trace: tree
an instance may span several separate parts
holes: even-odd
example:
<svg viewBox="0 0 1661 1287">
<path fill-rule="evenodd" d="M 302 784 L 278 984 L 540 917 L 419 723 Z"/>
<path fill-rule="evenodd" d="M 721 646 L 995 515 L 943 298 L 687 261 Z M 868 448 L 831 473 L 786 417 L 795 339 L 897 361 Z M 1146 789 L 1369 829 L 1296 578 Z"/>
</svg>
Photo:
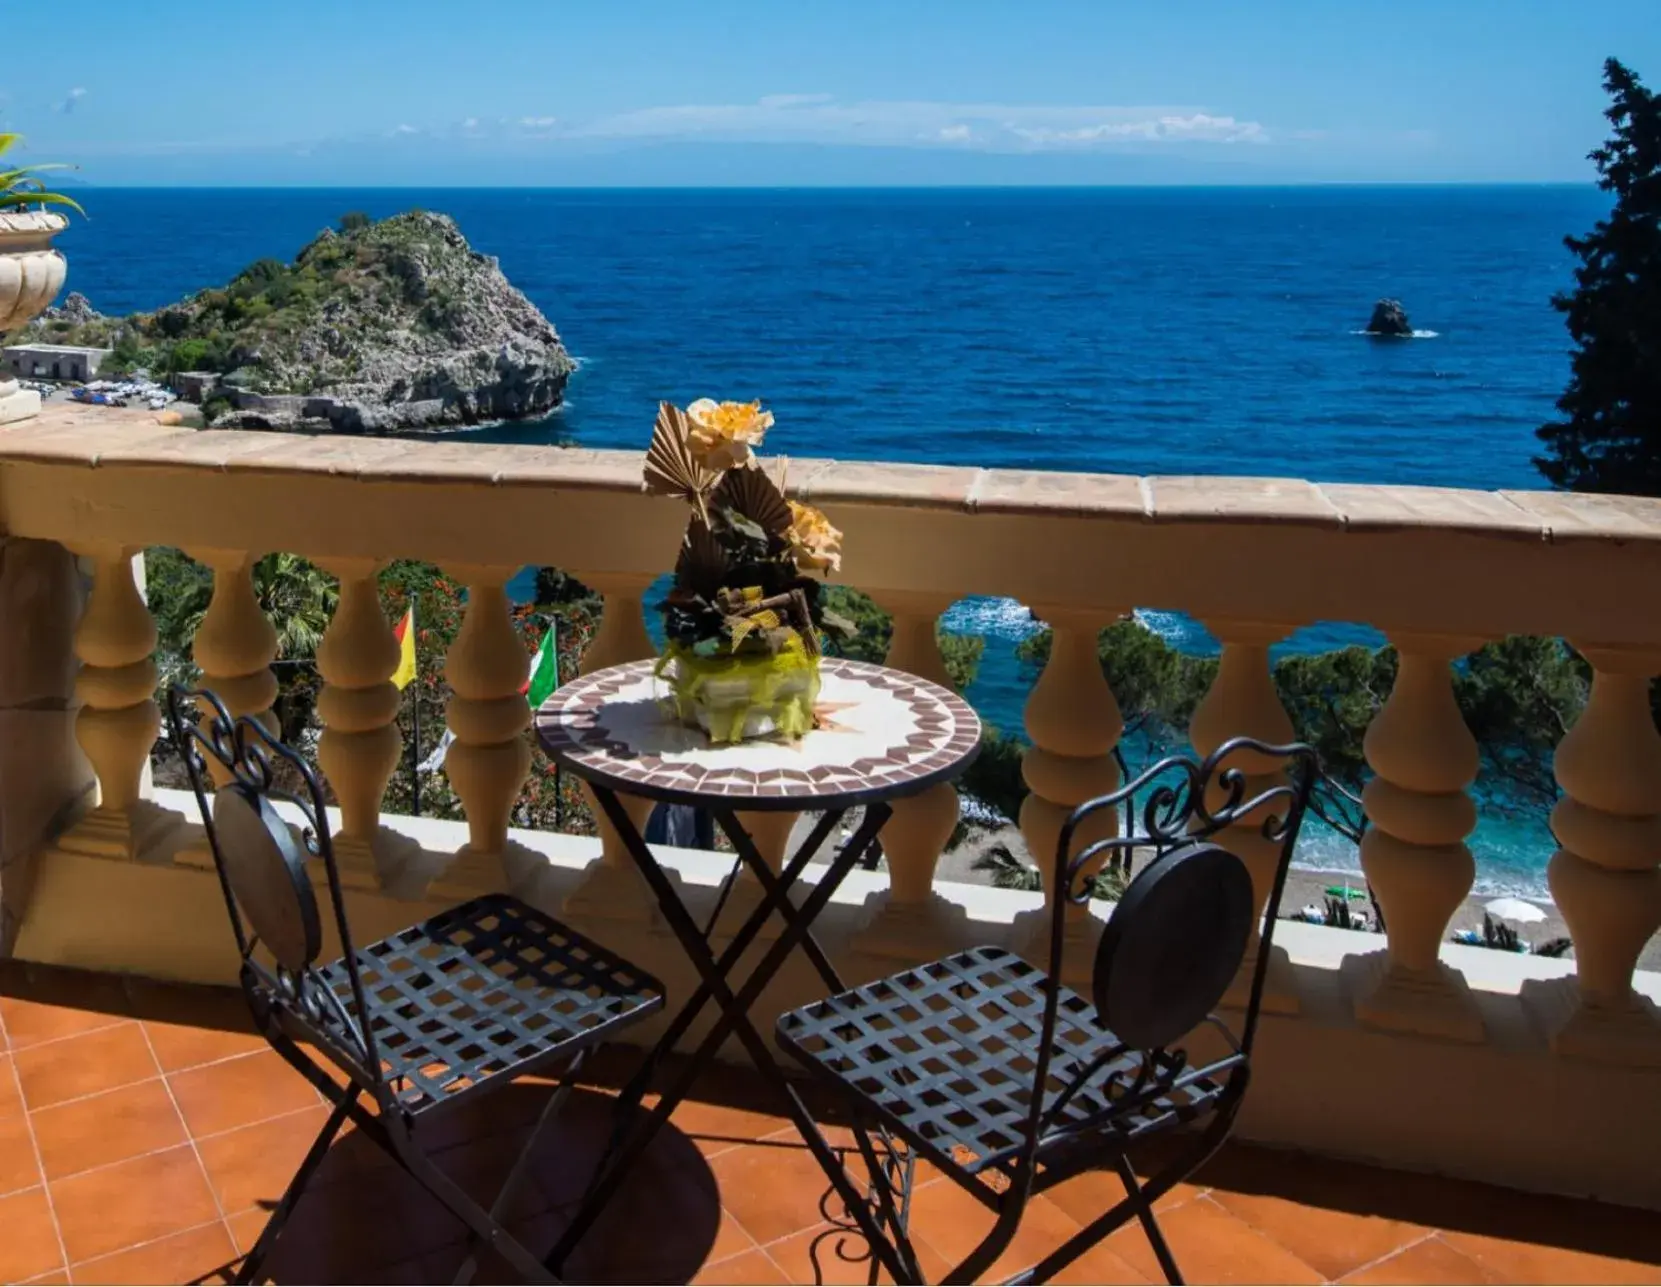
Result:
<svg viewBox="0 0 1661 1287">
<path fill-rule="evenodd" d="M 372 221 L 366 213 L 359 211 L 350 211 L 341 217 L 339 223 L 339 229 L 341 233 L 348 234 L 356 232 L 369 227 Z"/>
<path fill-rule="evenodd" d="M 864 592 L 845 586 L 826 586 L 821 601 L 826 610 L 838 614 L 856 627 L 854 636 L 833 646 L 841 655 L 857 660 L 881 663 L 887 654 L 893 628 L 892 617 Z M 985 646 L 984 637 L 956 635 L 937 628 L 936 637 L 947 673 L 954 688 L 961 693 L 973 683 Z"/>
<path fill-rule="evenodd" d="M 250 574 L 257 603 L 277 631 L 277 666 L 279 692 L 275 708 L 285 740 L 295 740 L 311 722 L 319 683 L 315 668 L 315 652 L 339 599 L 334 580 L 300 556 L 278 553 L 264 556 L 255 562 Z M 212 599 L 213 572 L 176 549 L 157 547 L 146 552 L 147 597 L 156 626 L 162 690 L 176 682 L 193 682 L 200 676 L 192 656 L 192 642 Z"/>
<path fill-rule="evenodd" d="M 1549 754 L 1585 705 L 1591 677 L 1585 660 L 1559 640 L 1514 636 L 1484 646 L 1455 667 L 1453 687 L 1458 709 L 1479 745 L 1482 781 L 1507 789 L 1483 794 L 1486 807 L 1504 811 L 1548 809 L 1558 794 Z M 1370 775 L 1363 747 L 1366 731 L 1394 688 L 1398 660 L 1394 649 L 1353 646 L 1324 653 L 1280 657 L 1271 676 L 1298 739 L 1315 748 L 1322 770 L 1311 808 L 1337 831 L 1357 843 L 1367 823 L 1358 798 Z M 1098 656 L 1121 710 L 1128 734 L 1140 731 L 1149 758 L 1186 749 L 1188 721 L 1216 675 L 1216 659 L 1183 655 L 1131 617 L 1101 631 Z M 1050 638 L 1047 628 L 1019 644 L 1018 655 L 1035 669 L 1048 659 Z M 1124 764 L 1128 774 L 1144 766 Z"/>
<path fill-rule="evenodd" d="M 1589 155 L 1599 169 L 1599 186 L 1616 197 L 1612 211 L 1583 238 L 1567 237 L 1564 244 L 1580 259 L 1574 291 L 1553 298 L 1575 342 L 1570 384 L 1556 406 L 1568 419 L 1545 425 L 1537 432 L 1547 451 L 1534 462 L 1554 485 L 1582 491 L 1661 496 L 1661 101 L 1624 65 L 1611 58 L 1605 65 L 1603 85 L 1612 101 L 1605 114 L 1614 129 L 1609 141 Z"/>
</svg>

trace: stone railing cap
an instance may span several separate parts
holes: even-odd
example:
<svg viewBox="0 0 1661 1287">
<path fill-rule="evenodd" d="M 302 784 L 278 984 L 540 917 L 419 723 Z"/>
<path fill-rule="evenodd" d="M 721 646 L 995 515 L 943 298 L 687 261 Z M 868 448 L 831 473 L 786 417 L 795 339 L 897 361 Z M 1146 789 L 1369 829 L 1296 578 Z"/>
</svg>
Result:
<svg viewBox="0 0 1661 1287">
<path fill-rule="evenodd" d="M 1357 532 L 1454 531 L 1508 540 L 1661 542 L 1661 499 L 1542 491 L 1484 491 L 1412 485 L 1317 484 L 1294 478 L 1098 474 L 907 463 L 792 458 L 787 465 L 790 493 L 816 504 L 895 507 L 993 514 L 1026 514 L 1167 524 L 1283 524 Z M 195 429 L 157 424 L 154 413 L 52 402 L 37 418 L 0 429 L 0 465 L 8 462 L 108 468 L 124 467 L 332 476 L 375 482 L 582 489 L 641 494 L 641 451 L 337 435 Z"/>
</svg>

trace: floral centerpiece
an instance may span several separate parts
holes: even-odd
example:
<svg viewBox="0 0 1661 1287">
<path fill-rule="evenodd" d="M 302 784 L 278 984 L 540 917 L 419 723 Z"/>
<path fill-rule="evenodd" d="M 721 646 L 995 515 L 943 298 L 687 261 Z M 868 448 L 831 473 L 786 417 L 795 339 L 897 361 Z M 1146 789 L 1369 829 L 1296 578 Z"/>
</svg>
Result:
<svg viewBox="0 0 1661 1287">
<path fill-rule="evenodd" d="M 755 454 L 774 418 L 759 404 L 697 400 L 683 410 L 661 403 L 644 471 L 648 492 L 685 499 L 692 511 L 674 572 L 674 585 L 662 605 L 667 643 L 657 671 L 668 683 L 678 719 L 705 730 L 713 742 L 730 742 L 773 736 L 798 737 L 812 727 L 818 688 L 822 630 L 844 633 L 852 627 L 822 608 L 819 575 L 839 570 L 841 535 L 818 510 L 785 497 L 784 460 L 765 468 Z"/>
</svg>

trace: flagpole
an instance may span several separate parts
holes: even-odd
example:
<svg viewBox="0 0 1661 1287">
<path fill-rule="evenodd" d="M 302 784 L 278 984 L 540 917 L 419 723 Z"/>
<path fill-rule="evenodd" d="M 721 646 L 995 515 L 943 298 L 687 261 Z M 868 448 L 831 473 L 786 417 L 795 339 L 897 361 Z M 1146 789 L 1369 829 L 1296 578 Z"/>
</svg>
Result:
<svg viewBox="0 0 1661 1287">
<path fill-rule="evenodd" d="M 414 816 L 421 817 L 420 754 L 419 685 L 418 680 L 409 686 L 412 692 L 412 734 L 409 757 L 412 775 L 412 804 Z"/>
<path fill-rule="evenodd" d="M 555 798 L 554 802 L 555 830 L 562 832 L 564 823 L 561 767 L 556 760 L 553 771 Z M 557 623 L 557 615 L 551 615 L 548 619 L 548 629 L 553 639 L 552 652 L 555 690 L 560 686 Z"/>
</svg>

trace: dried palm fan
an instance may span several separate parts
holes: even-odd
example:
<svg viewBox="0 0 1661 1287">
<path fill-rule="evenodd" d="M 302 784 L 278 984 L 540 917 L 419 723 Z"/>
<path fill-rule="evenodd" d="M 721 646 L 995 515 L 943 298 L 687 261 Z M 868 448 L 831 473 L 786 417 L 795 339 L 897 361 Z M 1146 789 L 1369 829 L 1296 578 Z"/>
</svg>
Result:
<svg viewBox="0 0 1661 1287">
<path fill-rule="evenodd" d="M 713 503 L 731 509 L 760 528 L 771 538 L 782 538 L 791 526 L 791 512 L 782 492 L 765 470 L 757 467 L 731 470 L 721 479 L 712 496 Z"/>
<path fill-rule="evenodd" d="M 697 461 L 690 446 L 689 424 L 685 413 L 668 402 L 661 402 L 645 465 L 644 474 L 647 491 L 651 494 L 677 496 L 691 503 L 700 519 L 707 520 L 706 497 L 721 478 L 720 471 L 711 470 Z"/>
<path fill-rule="evenodd" d="M 712 602 L 720 590 L 727 572 L 728 562 L 726 554 L 705 520 L 695 516 L 688 525 L 675 568 L 675 583 Z"/>
</svg>

